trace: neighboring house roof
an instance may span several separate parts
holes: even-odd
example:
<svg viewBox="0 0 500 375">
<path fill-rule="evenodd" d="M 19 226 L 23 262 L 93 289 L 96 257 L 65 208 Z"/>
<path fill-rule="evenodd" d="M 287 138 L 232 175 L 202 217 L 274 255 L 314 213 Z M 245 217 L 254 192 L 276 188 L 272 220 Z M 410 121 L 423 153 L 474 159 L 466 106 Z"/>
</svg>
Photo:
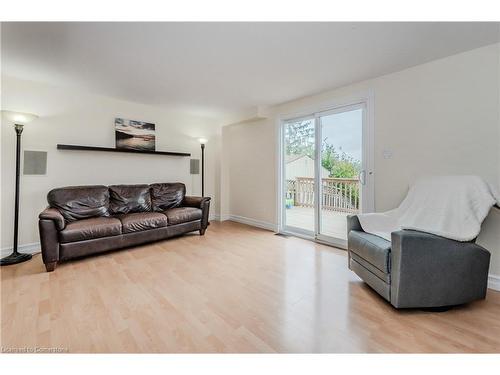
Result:
<svg viewBox="0 0 500 375">
<path fill-rule="evenodd" d="M 306 158 L 312 161 L 314 160 L 309 156 L 307 155 L 286 155 L 285 158 L 285 163 L 288 169 L 288 165 L 290 165 L 290 169 L 292 167 L 291 164 L 304 158 Z M 321 168 L 323 177 L 328 177 L 328 176 L 330 172 L 326 168 L 322 166 Z M 303 176 L 307 176 L 308 174 L 312 176 L 314 174 L 313 170 L 309 170 L 311 172 Z"/>
<path fill-rule="evenodd" d="M 285 160 L 286 164 L 293 162 L 300 159 L 304 157 L 308 157 L 309 159 L 314 160 L 307 155 L 286 155 Z"/>
</svg>

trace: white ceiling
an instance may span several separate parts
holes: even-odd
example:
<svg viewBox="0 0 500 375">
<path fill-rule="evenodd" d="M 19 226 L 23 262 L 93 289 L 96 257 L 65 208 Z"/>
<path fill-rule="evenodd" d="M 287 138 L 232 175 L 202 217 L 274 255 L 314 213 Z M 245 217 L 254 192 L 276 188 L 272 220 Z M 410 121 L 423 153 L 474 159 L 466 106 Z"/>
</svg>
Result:
<svg viewBox="0 0 500 375">
<path fill-rule="evenodd" d="M 69 87 L 78 88 L 109 96 L 137 102 L 191 111 L 204 116 L 217 117 L 256 106 L 276 104 L 395 71 L 499 41 L 499 23 L 2 23 L 2 74 Z"/>
</svg>

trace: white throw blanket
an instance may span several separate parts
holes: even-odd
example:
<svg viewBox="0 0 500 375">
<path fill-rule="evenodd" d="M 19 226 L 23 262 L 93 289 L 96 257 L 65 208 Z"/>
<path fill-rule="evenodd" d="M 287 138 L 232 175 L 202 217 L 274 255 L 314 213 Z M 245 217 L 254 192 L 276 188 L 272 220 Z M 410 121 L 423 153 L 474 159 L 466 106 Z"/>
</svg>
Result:
<svg viewBox="0 0 500 375">
<path fill-rule="evenodd" d="M 441 176 L 422 179 L 416 182 L 410 189 L 406 197 L 398 208 L 382 213 L 358 214 L 360 223 L 364 231 L 391 241 L 391 232 L 403 229 L 410 229 L 429 233 L 459 241 L 469 241 L 477 237 L 480 231 L 482 223 L 493 205 L 500 204 L 500 198 L 497 192 L 482 179 L 477 176 Z"/>
</svg>

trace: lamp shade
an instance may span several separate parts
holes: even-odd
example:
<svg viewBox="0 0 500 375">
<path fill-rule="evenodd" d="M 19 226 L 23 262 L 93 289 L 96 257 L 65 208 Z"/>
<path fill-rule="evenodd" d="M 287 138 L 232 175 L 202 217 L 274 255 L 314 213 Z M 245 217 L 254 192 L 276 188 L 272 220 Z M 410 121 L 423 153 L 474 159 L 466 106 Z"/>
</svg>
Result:
<svg viewBox="0 0 500 375">
<path fill-rule="evenodd" d="M 15 122 L 13 123 L 24 125 L 38 118 L 38 116 L 34 114 L 10 111 L 2 110 L 1 113 L 3 118 L 8 121 Z"/>
<path fill-rule="evenodd" d="M 199 138 L 198 140 L 200 144 L 205 144 L 207 143 L 207 139 L 203 138 Z"/>
</svg>

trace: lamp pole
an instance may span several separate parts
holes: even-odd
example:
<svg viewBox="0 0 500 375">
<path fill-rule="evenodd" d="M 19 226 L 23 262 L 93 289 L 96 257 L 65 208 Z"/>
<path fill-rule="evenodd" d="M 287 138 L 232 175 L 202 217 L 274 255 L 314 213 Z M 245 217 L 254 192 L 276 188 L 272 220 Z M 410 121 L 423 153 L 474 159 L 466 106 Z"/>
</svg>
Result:
<svg viewBox="0 0 500 375">
<path fill-rule="evenodd" d="M 204 158 L 205 144 L 203 143 L 201 143 L 201 168 L 202 188 L 202 192 L 201 196 L 204 197 Z"/>
<path fill-rule="evenodd" d="M 204 157 L 205 145 L 207 141 L 207 139 L 203 138 L 199 138 L 198 140 L 201 146 L 201 189 L 201 195 L 203 198 L 204 194 Z"/>
<path fill-rule="evenodd" d="M 23 262 L 28 260 L 32 258 L 32 254 L 20 253 L 18 251 L 18 231 L 19 209 L 19 197 L 20 175 L 20 164 L 21 142 L 21 136 L 23 129 L 23 124 L 15 124 L 16 138 L 17 138 L 16 147 L 16 176 L 15 199 L 14 226 L 14 233 L 13 252 L 9 256 L 5 257 L 0 260 L 0 266 L 15 264 Z"/>
</svg>

